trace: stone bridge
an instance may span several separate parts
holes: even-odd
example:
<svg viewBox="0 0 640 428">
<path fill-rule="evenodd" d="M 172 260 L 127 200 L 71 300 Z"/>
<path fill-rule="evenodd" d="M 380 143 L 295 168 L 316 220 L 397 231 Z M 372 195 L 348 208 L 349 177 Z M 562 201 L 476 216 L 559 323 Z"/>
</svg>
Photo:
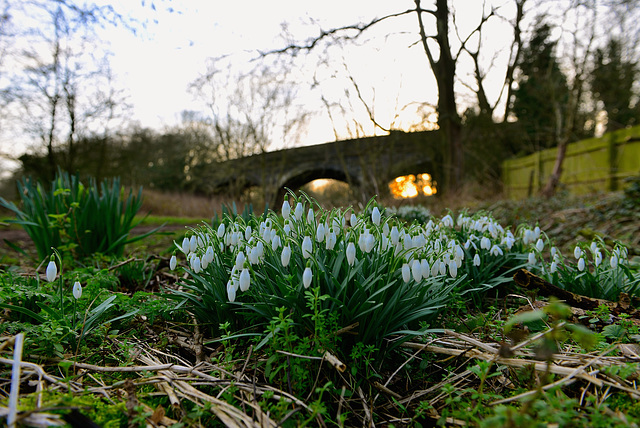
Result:
<svg viewBox="0 0 640 428">
<path fill-rule="evenodd" d="M 238 195 L 248 188 L 256 186 L 263 189 L 266 202 L 271 206 L 278 206 L 283 199 L 287 188 L 295 191 L 304 185 L 316 179 L 335 179 L 348 183 L 359 195 L 365 201 L 376 195 L 383 196 L 389 193 L 388 184 L 398 176 L 428 172 L 437 182 L 442 176 L 442 158 L 441 141 L 437 131 L 427 131 L 406 133 L 401 131 L 393 131 L 389 135 L 346 140 L 263 153 L 220 163 L 214 166 L 206 178 L 211 193 Z"/>
</svg>

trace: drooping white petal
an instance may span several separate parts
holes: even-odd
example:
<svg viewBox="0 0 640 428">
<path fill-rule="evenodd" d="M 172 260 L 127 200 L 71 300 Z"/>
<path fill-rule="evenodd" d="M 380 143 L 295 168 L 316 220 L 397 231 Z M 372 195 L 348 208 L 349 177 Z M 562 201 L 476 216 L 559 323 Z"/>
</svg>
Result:
<svg viewBox="0 0 640 428">
<path fill-rule="evenodd" d="M 303 274 L 303 284 L 304 288 L 308 288 L 311 284 L 312 280 L 312 272 L 311 268 L 307 266 L 304 271 Z"/>
<path fill-rule="evenodd" d="M 46 278 L 48 282 L 50 282 L 54 281 L 57 275 L 57 267 L 54 261 L 50 260 L 46 270 Z"/>
<path fill-rule="evenodd" d="M 544 243 L 542 239 L 540 238 L 539 238 L 536 243 L 536 249 L 541 252 L 544 248 Z"/>
<path fill-rule="evenodd" d="M 450 277 L 455 278 L 457 275 L 458 267 L 455 261 L 456 260 L 451 260 L 448 265 Z"/>
<path fill-rule="evenodd" d="M 177 264 L 177 258 L 174 253 L 170 259 L 169 266 L 171 270 L 174 270 L 176 268 Z"/>
<path fill-rule="evenodd" d="M 371 214 L 372 222 L 377 226 L 379 226 L 380 225 L 381 215 L 379 210 L 378 207 L 374 207 Z"/>
<path fill-rule="evenodd" d="M 474 266 L 480 266 L 481 262 L 480 256 L 477 252 L 474 257 L 473 262 Z"/>
<path fill-rule="evenodd" d="M 286 200 L 283 202 L 281 211 L 282 215 L 283 218 L 286 219 L 290 216 L 291 211 L 291 207 L 288 201 L 289 200 L 284 199 Z"/>
<path fill-rule="evenodd" d="M 248 290 L 250 286 L 250 274 L 248 269 L 247 268 L 243 268 L 240 274 L 239 279 L 239 286 L 240 290 L 244 292 Z"/>
<path fill-rule="evenodd" d="M 610 267 L 614 269 L 617 267 L 618 263 L 618 257 L 614 254 L 613 253 L 610 259 Z"/>
<path fill-rule="evenodd" d="M 235 265 L 237 270 L 243 269 L 244 263 L 246 259 L 245 255 L 243 251 L 241 251 L 237 254 L 236 258 L 236 262 Z"/>
<path fill-rule="evenodd" d="M 306 259 L 312 256 L 312 242 L 310 236 L 304 236 L 301 248 L 303 257 Z"/>
<path fill-rule="evenodd" d="M 406 283 L 410 281 L 411 277 L 411 269 L 409 265 L 410 264 L 404 263 L 401 269 L 403 281 Z"/>
<path fill-rule="evenodd" d="M 584 258 L 581 257 L 578 261 L 578 262 L 577 266 L 579 271 L 584 271 L 585 267 L 585 262 Z"/>
<path fill-rule="evenodd" d="M 346 249 L 346 255 L 347 261 L 350 266 L 353 266 L 354 262 L 355 262 L 356 252 L 355 244 L 353 242 L 349 242 Z"/>
<path fill-rule="evenodd" d="M 79 299 L 81 297 L 82 293 L 82 287 L 80 282 L 79 281 L 75 281 L 73 285 L 72 293 L 75 299 Z"/>
<path fill-rule="evenodd" d="M 534 265 L 536 262 L 536 257 L 535 253 L 531 252 L 528 255 L 528 264 L 530 265 Z"/>
<path fill-rule="evenodd" d="M 291 249 L 289 245 L 288 245 L 283 248 L 281 255 L 281 262 L 283 267 L 287 267 L 289 263 L 291 255 Z"/>
<path fill-rule="evenodd" d="M 316 241 L 319 242 L 323 242 L 325 238 L 325 227 L 323 223 L 319 223 L 317 227 L 316 234 Z"/>
<path fill-rule="evenodd" d="M 295 217 L 297 221 L 301 220 L 303 213 L 303 206 L 302 202 L 298 202 L 295 209 L 294 214 Z"/>
</svg>

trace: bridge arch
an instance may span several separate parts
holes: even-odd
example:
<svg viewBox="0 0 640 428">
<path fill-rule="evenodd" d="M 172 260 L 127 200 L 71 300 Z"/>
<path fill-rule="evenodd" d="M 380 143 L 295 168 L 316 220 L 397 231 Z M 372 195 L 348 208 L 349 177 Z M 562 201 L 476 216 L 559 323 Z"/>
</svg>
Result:
<svg viewBox="0 0 640 428">
<path fill-rule="evenodd" d="M 276 195 L 276 206 L 281 205 L 287 192 L 286 189 L 297 191 L 306 184 L 318 179 L 334 179 L 346 183 L 351 186 L 360 187 L 360 177 L 348 176 L 344 169 L 332 168 L 316 168 L 300 169 L 286 176 L 280 181 Z"/>
</svg>

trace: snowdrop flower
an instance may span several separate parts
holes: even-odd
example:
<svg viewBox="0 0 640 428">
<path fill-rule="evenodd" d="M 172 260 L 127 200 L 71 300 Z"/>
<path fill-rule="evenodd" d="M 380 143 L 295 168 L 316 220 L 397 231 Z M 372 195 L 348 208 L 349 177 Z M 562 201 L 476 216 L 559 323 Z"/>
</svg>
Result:
<svg viewBox="0 0 640 428">
<path fill-rule="evenodd" d="M 412 261 L 411 268 L 411 273 L 415 282 L 419 282 L 422 278 L 422 270 L 421 265 L 419 260 L 415 259 Z"/>
<path fill-rule="evenodd" d="M 317 227 L 316 234 L 316 241 L 319 242 L 323 242 L 323 241 L 325 237 L 325 227 L 323 223 L 319 223 Z"/>
<path fill-rule="evenodd" d="M 594 258 L 594 263 L 597 268 L 602 262 L 602 254 L 598 249 L 595 253 Z"/>
<path fill-rule="evenodd" d="M 387 222 L 385 222 L 383 226 L 383 234 L 386 236 L 388 236 L 390 231 L 389 226 Z"/>
<path fill-rule="evenodd" d="M 481 249 L 485 249 L 488 250 L 491 248 L 491 242 L 489 238 L 487 237 L 482 237 L 481 242 Z"/>
<path fill-rule="evenodd" d="M 430 275 L 430 267 L 428 261 L 425 259 L 421 259 L 420 263 L 421 267 L 422 275 L 423 278 L 428 278 Z"/>
<path fill-rule="evenodd" d="M 252 227 L 249 225 L 248 225 L 245 230 L 244 235 L 246 241 L 249 241 L 250 238 L 252 233 Z"/>
<path fill-rule="evenodd" d="M 254 265 L 258 263 L 259 259 L 259 251 L 257 247 L 252 247 L 249 253 L 249 260 L 252 265 Z"/>
<path fill-rule="evenodd" d="M 350 217 L 350 224 L 353 228 L 356 225 L 357 221 L 357 216 L 354 214 L 356 213 L 352 213 Z"/>
<path fill-rule="evenodd" d="M 189 248 L 190 252 L 194 253 L 197 249 L 197 239 L 195 235 L 192 235 L 189 241 Z"/>
<path fill-rule="evenodd" d="M 365 246 L 365 251 L 366 253 L 370 253 L 375 245 L 375 239 L 373 235 L 371 234 L 367 234 L 367 235 L 364 242 Z"/>
<path fill-rule="evenodd" d="M 377 206 L 375 207 L 374 207 L 371 214 L 371 218 L 374 225 L 378 226 L 380 225 L 381 215 L 379 210 Z"/>
<path fill-rule="evenodd" d="M 584 271 L 585 267 L 585 262 L 584 258 L 581 257 L 578 261 L 578 262 L 577 266 L 579 271 Z"/>
<path fill-rule="evenodd" d="M 237 270 L 239 270 L 243 268 L 246 258 L 243 251 L 241 251 L 237 254 L 236 259 L 236 261 L 235 265 Z"/>
<path fill-rule="evenodd" d="M 555 273 L 557 270 L 557 263 L 554 261 L 553 261 L 550 266 L 550 273 Z"/>
<path fill-rule="evenodd" d="M 174 270 L 176 268 L 177 264 L 177 258 L 174 253 L 170 259 L 169 266 L 171 270 Z"/>
<path fill-rule="evenodd" d="M 618 263 L 618 257 L 614 254 L 612 254 L 610 260 L 610 266 L 613 270 L 614 269 L 617 267 Z"/>
<path fill-rule="evenodd" d="M 299 201 L 296 205 L 294 213 L 295 218 L 299 221 L 302 217 L 303 213 L 303 204 L 300 202 Z"/>
<path fill-rule="evenodd" d="M 272 239 L 271 242 L 271 246 L 273 251 L 275 251 L 281 244 L 281 240 L 280 236 L 276 234 Z"/>
<path fill-rule="evenodd" d="M 555 257 L 557 253 L 557 248 L 555 246 L 550 249 L 550 253 L 551 257 L 555 259 Z"/>
<path fill-rule="evenodd" d="M 304 271 L 302 276 L 303 280 L 303 285 L 305 289 L 309 287 L 312 281 L 312 271 L 310 267 L 311 266 L 307 266 Z"/>
<path fill-rule="evenodd" d="M 481 261 L 480 257 L 478 253 L 476 253 L 473 260 L 473 265 L 476 266 L 480 266 L 481 262 Z"/>
<path fill-rule="evenodd" d="M 577 259 L 581 258 L 582 254 L 582 249 L 581 251 L 580 247 L 576 246 L 574 250 L 574 257 Z"/>
<path fill-rule="evenodd" d="M 410 281 L 411 277 L 411 269 L 407 263 L 404 263 L 401 269 L 402 273 L 402 277 L 404 282 L 407 283 Z"/>
<path fill-rule="evenodd" d="M 503 255 L 503 251 L 502 250 L 499 246 L 494 244 L 491 248 L 490 250 L 490 254 L 494 256 L 501 256 Z"/>
<path fill-rule="evenodd" d="M 289 245 L 288 245 L 283 248 L 281 255 L 281 262 L 283 267 L 287 267 L 289 263 L 291 255 L 291 249 Z"/>
<path fill-rule="evenodd" d="M 590 243 L 590 248 L 591 252 L 595 254 L 595 253 L 597 250 L 597 243 L 594 241 L 592 241 L 591 245 Z"/>
<path fill-rule="evenodd" d="M 448 214 L 442 218 L 442 222 L 445 227 L 453 227 L 454 224 L 452 216 Z"/>
<path fill-rule="evenodd" d="M 315 217 L 313 209 L 310 208 L 308 211 L 307 216 L 307 223 L 311 224 L 315 222 Z"/>
<path fill-rule="evenodd" d="M 541 238 L 539 238 L 536 243 L 536 248 L 540 253 L 544 248 L 544 243 Z"/>
<path fill-rule="evenodd" d="M 201 261 L 199 257 L 197 256 L 195 256 L 191 258 L 191 262 L 190 264 L 192 269 L 196 274 L 200 272 L 201 270 Z"/>
<path fill-rule="evenodd" d="M 190 251 L 190 239 L 185 236 L 183 239 L 181 249 L 184 252 L 182 253 L 188 254 Z"/>
<path fill-rule="evenodd" d="M 217 231 L 217 235 L 220 239 L 221 238 L 224 236 L 225 232 L 225 224 L 223 223 L 221 223 L 218 228 Z"/>
<path fill-rule="evenodd" d="M 396 245 L 399 241 L 399 230 L 398 230 L 397 226 L 394 225 L 391 230 L 390 235 L 390 239 L 393 245 Z"/>
<path fill-rule="evenodd" d="M 287 236 L 290 236 L 291 232 L 291 228 L 289 223 L 287 222 L 285 222 L 283 229 L 284 231 Z"/>
<path fill-rule="evenodd" d="M 235 301 L 237 289 L 234 282 L 230 279 L 227 283 L 227 292 L 228 298 L 230 302 L 234 302 Z"/>
<path fill-rule="evenodd" d="M 250 274 L 248 268 L 243 268 L 240 274 L 239 279 L 239 286 L 240 290 L 244 292 L 248 290 L 250 286 Z"/>
<path fill-rule="evenodd" d="M 291 212 L 291 208 L 289 203 L 288 200 L 285 199 L 285 200 L 282 205 L 281 213 L 283 218 L 286 219 L 288 218 Z"/>
<path fill-rule="evenodd" d="M 455 261 L 456 260 L 451 260 L 448 265 L 449 269 L 449 273 L 452 278 L 455 278 L 457 275 L 458 266 L 457 265 Z"/>
<path fill-rule="evenodd" d="M 540 237 L 541 230 L 539 226 L 536 226 L 534 229 L 533 234 L 533 238 L 536 239 Z"/>
<path fill-rule="evenodd" d="M 536 257 L 534 252 L 530 252 L 528 255 L 528 264 L 530 265 L 534 265 L 536 262 Z"/>
<path fill-rule="evenodd" d="M 433 276 L 434 277 L 439 275 L 439 263 L 436 259 L 431 267 L 431 276 Z"/>
<path fill-rule="evenodd" d="M 204 270 L 206 269 L 209 263 L 208 257 L 206 257 L 206 253 L 201 259 L 201 269 Z"/>
<path fill-rule="evenodd" d="M 326 243 L 326 249 L 329 250 L 333 250 L 337 241 L 337 237 L 335 233 L 333 232 L 332 232 L 327 236 Z"/>
<path fill-rule="evenodd" d="M 533 241 L 533 233 L 532 231 L 527 229 L 524 233 L 523 240 L 524 244 L 527 245 L 531 242 Z"/>
<path fill-rule="evenodd" d="M 437 264 L 439 264 L 439 271 L 440 275 L 445 275 L 446 273 L 446 263 L 443 261 L 441 261 Z"/>
<path fill-rule="evenodd" d="M 80 282 L 79 281 L 75 281 L 73 285 L 73 288 L 72 293 L 75 299 L 79 299 L 81 297 L 82 293 L 82 287 Z"/>
<path fill-rule="evenodd" d="M 54 260 L 52 255 L 49 263 L 46 269 L 46 278 L 48 282 L 53 282 L 55 279 L 57 275 L 57 267 Z"/>
<path fill-rule="evenodd" d="M 310 237 L 308 236 L 304 236 L 301 248 L 303 257 L 306 259 L 310 257 L 311 257 L 312 251 L 312 242 Z"/>
<path fill-rule="evenodd" d="M 355 245 L 353 242 L 349 242 L 346 249 L 346 255 L 347 261 L 350 266 L 354 266 L 353 265 L 355 261 L 356 251 Z"/>
</svg>

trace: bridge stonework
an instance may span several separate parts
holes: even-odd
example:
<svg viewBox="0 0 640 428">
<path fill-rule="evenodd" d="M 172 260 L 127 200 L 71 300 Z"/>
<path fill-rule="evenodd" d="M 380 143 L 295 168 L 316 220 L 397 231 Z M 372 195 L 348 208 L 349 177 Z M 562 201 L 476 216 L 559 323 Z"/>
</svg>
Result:
<svg viewBox="0 0 640 428">
<path fill-rule="evenodd" d="M 256 186 L 263 189 L 266 202 L 271 206 L 278 206 L 283 199 L 287 188 L 295 191 L 307 183 L 316 179 L 336 179 L 347 183 L 359 193 L 364 201 L 376 195 L 382 196 L 389 193 L 388 183 L 398 176 L 428 172 L 437 180 L 441 175 L 442 158 L 441 141 L 437 131 L 409 132 L 393 131 L 388 135 L 338 141 L 322 144 L 286 149 L 254 155 L 224 162 L 213 165 L 207 178 L 211 193 L 223 193 L 236 195 L 248 188 Z"/>
</svg>

